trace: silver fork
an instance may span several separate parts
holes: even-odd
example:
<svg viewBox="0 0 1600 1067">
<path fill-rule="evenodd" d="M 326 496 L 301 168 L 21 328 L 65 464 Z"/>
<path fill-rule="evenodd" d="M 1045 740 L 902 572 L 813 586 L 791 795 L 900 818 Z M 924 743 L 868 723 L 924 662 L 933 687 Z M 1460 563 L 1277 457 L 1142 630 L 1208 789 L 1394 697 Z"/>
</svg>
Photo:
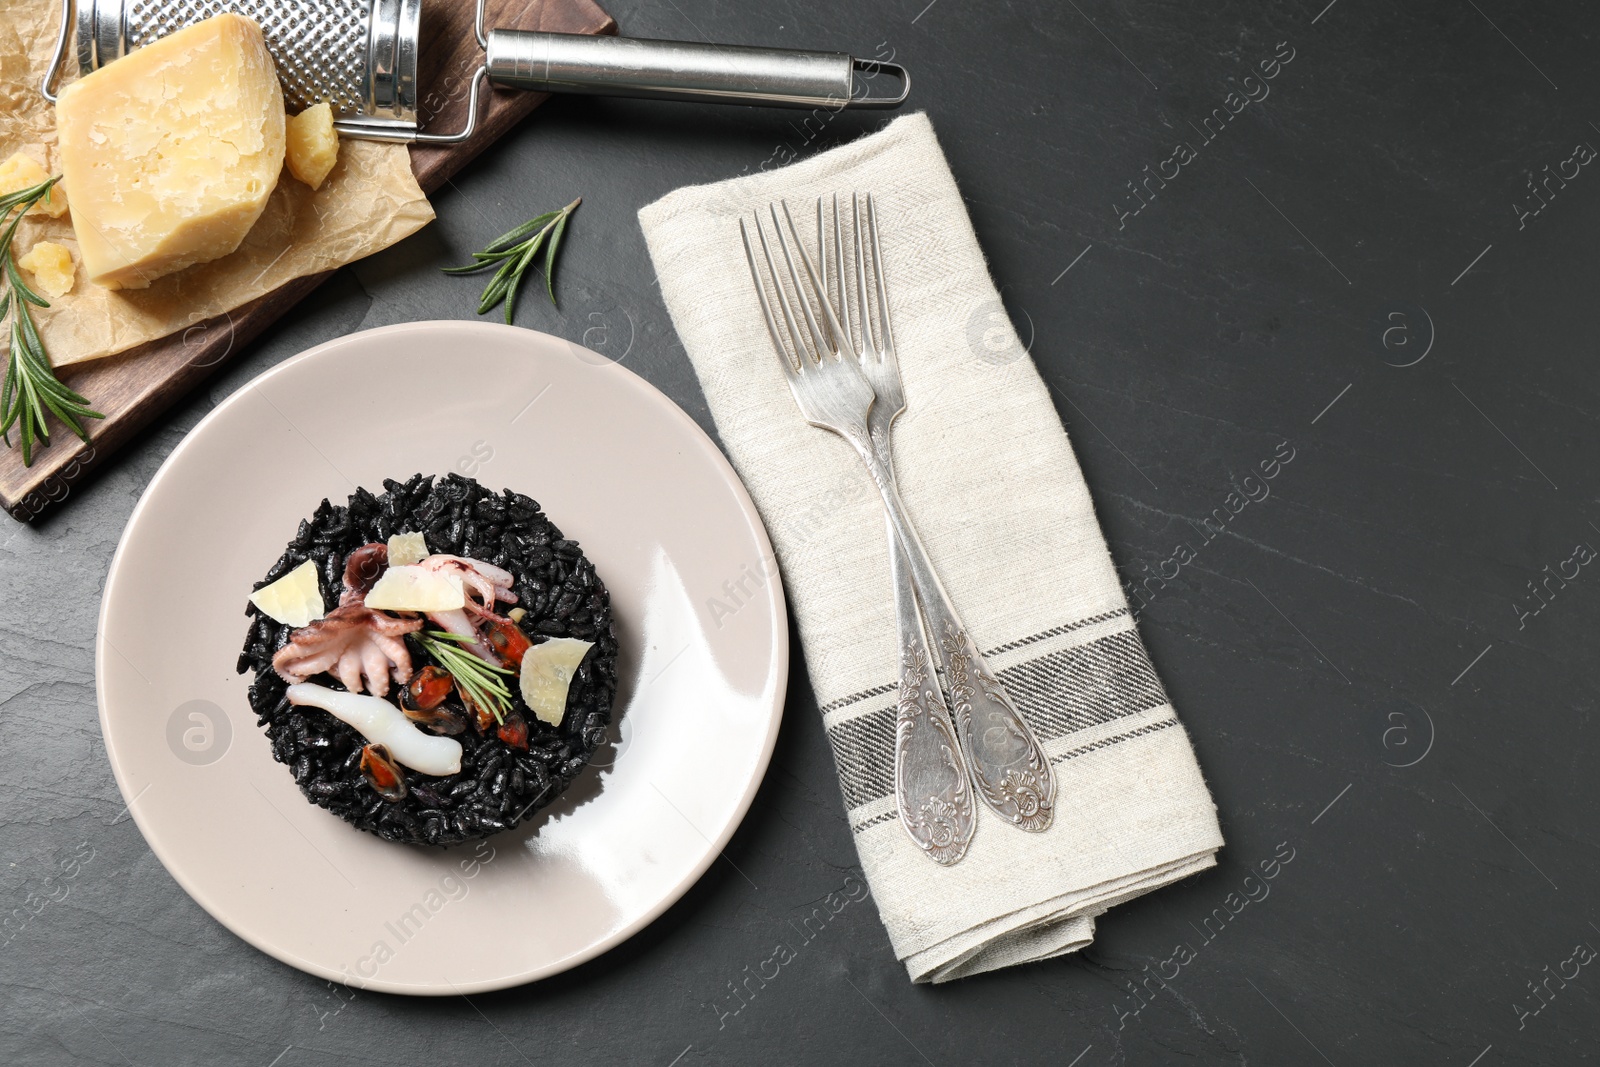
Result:
<svg viewBox="0 0 1600 1067">
<path fill-rule="evenodd" d="M 930 658 L 926 636 L 912 584 L 910 568 L 892 520 L 886 516 L 887 536 L 900 654 L 900 665 L 894 749 L 894 778 L 898 817 L 907 834 L 935 861 L 948 867 L 965 856 L 976 828 L 975 801 L 968 785 L 970 773 Z M 871 359 L 860 364 L 876 396 L 868 415 L 868 432 L 892 480 L 895 474 L 887 451 L 891 424 L 905 406 L 897 375 L 891 381 L 883 375 L 884 361 Z M 837 309 L 844 340 L 841 348 L 853 348 L 843 244 L 840 238 L 838 197 L 833 198 L 835 266 L 839 289 Z M 817 245 L 821 288 L 830 299 L 823 207 L 820 198 L 817 205 Z M 864 298 L 861 303 L 863 339 L 870 335 Z M 861 262 L 860 234 L 857 228 L 857 263 Z M 865 282 L 859 269 L 856 278 L 859 289 Z"/>
<path fill-rule="evenodd" d="M 935 676 L 915 597 L 898 552 L 891 554 L 901 657 L 894 757 L 895 799 L 900 822 L 912 841 L 937 863 L 951 866 L 965 855 L 977 823 L 967 768 Z M 745 223 L 741 219 L 741 232 L 750 269 L 766 321 L 795 398 L 808 422 L 830 428 L 847 425 L 863 438 L 868 432 L 866 418 L 875 396 L 853 359 L 845 358 L 840 348 L 819 346 L 815 356 L 802 340 L 761 223 L 757 222 L 757 233 L 794 347 L 793 356 L 782 340 L 758 270 Z M 892 547 L 899 544 L 892 519 L 887 530 Z"/>
<path fill-rule="evenodd" d="M 758 215 L 754 222 L 795 355 L 791 357 L 773 316 L 742 219 L 741 226 L 748 261 L 765 318 L 796 404 L 810 424 L 838 433 L 855 449 L 879 489 L 922 609 L 936 639 L 933 648 L 949 688 L 958 738 L 980 796 L 996 812 L 1023 830 L 1047 830 L 1053 818 L 1055 779 L 1041 747 L 972 641 L 943 588 L 901 502 L 892 469 L 888 429 L 898 409 L 878 414 L 881 436 L 875 441 L 868 420 L 877 395 L 861 367 L 882 364 L 881 377 L 890 396 L 884 408 L 904 407 L 888 316 L 875 215 L 869 212 L 879 324 L 873 337 L 871 308 L 862 303 L 863 345 L 859 352 L 838 317 L 784 205 L 784 219 L 827 329 L 819 325 L 774 205 L 768 210 L 807 333 L 802 335 Z M 864 256 L 857 255 L 857 294 L 867 292 Z M 835 225 L 835 245 L 843 291 L 842 235 Z"/>
</svg>

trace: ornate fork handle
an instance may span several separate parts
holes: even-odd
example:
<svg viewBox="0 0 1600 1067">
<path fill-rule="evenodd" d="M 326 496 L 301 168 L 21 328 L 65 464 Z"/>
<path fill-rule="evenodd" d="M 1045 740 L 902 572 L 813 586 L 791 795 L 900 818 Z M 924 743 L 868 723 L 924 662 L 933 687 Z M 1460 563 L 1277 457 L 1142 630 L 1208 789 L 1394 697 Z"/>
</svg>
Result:
<svg viewBox="0 0 1600 1067">
<path fill-rule="evenodd" d="M 900 822 L 913 841 L 934 861 L 947 866 L 958 862 L 966 853 L 976 828 L 974 801 L 958 738 L 945 705 L 938 680 L 933 674 L 925 636 L 903 550 L 891 522 L 888 535 L 900 646 L 900 673 L 894 748 L 896 801 Z"/>
<path fill-rule="evenodd" d="M 903 560 L 934 639 L 933 647 L 948 684 L 951 700 L 950 710 L 967 764 L 981 797 L 993 810 L 1024 831 L 1043 831 L 1052 824 L 1055 778 L 1042 747 L 972 641 L 940 582 L 900 499 L 890 463 L 876 449 L 867 434 L 835 427 L 856 449 L 880 491 L 891 525 L 904 552 Z"/>
</svg>

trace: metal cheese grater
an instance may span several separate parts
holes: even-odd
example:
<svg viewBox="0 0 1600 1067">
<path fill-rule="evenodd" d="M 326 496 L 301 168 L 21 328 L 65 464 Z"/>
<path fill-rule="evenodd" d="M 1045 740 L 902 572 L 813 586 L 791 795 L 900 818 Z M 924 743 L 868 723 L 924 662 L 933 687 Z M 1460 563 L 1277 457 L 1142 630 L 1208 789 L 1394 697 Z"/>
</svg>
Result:
<svg viewBox="0 0 1600 1067">
<path fill-rule="evenodd" d="M 229 10 L 259 22 L 282 82 L 288 109 L 294 113 L 323 100 L 330 103 L 343 136 L 395 142 L 454 143 L 470 138 L 477 124 L 481 83 L 531 90 L 814 109 L 895 108 L 909 95 L 909 76 L 898 64 L 856 59 L 849 54 L 485 28 L 485 0 L 476 0 L 476 36 L 486 58 L 474 73 L 466 125 L 452 134 L 419 130 L 417 73 L 422 0 L 64 0 L 56 52 L 41 90 L 52 103 L 70 45 L 75 41 L 79 72 L 84 75 L 162 36 Z M 886 72 L 901 84 L 897 96 L 874 96 L 862 88 L 857 74 L 870 78 Z"/>
</svg>

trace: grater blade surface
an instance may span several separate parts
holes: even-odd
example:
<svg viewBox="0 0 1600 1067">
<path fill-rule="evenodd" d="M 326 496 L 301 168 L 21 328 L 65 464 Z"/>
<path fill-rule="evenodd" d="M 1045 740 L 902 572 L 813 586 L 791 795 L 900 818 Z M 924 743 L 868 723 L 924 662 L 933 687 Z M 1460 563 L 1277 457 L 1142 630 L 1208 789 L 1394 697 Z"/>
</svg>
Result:
<svg viewBox="0 0 1600 1067">
<path fill-rule="evenodd" d="M 127 0 L 125 32 L 128 50 L 136 49 L 182 28 L 227 11 L 251 17 L 261 26 L 269 51 L 277 65 L 288 111 L 293 114 L 324 100 L 330 103 L 337 117 L 353 117 L 363 114 L 363 84 L 372 0 Z"/>
</svg>

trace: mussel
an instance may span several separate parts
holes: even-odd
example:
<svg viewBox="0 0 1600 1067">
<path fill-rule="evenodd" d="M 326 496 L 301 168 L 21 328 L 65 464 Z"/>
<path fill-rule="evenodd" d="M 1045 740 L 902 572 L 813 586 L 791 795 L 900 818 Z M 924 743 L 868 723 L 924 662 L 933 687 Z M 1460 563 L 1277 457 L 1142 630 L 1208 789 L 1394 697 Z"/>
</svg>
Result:
<svg viewBox="0 0 1600 1067">
<path fill-rule="evenodd" d="M 409 710 L 430 711 L 440 707 L 453 688 L 453 680 L 449 672 L 435 665 L 427 665 L 415 674 L 402 693 L 401 705 Z"/>
<path fill-rule="evenodd" d="M 360 769 L 368 784 L 385 800 L 395 802 L 405 798 L 407 791 L 403 772 L 384 745 L 368 744 L 363 748 L 360 761 Z"/>
<path fill-rule="evenodd" d="M 451 736 L 464 732 L 468 723 L 461 714 L 443 703 L 453 688 L 453 680 L 448 672 L 436 666 L 430 665 L 422 668 L 402 690 L 400 696 L 400 706 L 407 719 L 436 734 Z"/>
<path fill-rule="evenodd" d="M 479 733 L 486 734 L 496 727 L 497 721 L 493 712 L 476 701 L 467 693 L 463 691 L 460 695 L 464 705 Z"/>
<path fill-rule="evenodd" d="M 502 660 L 507 667 L 514 671 L 519 669 L 523 656 L 532 643 L 520 628 L 510 620 L 496 615 L 480 616 L 479 624 L 486 642 Z"/>
<path fill-rule="evenodd" d="M 506 712 L 503 723 L 497 728 L 496 735 L 501 741 L 515 749 L 527 751 L 529 747 L 529 734 L 527 721 L 519 711 L 512 709 Z"/>
<path fill-rule="evenodd" d="M 467 723 L 463 716 L 450 706 L 441 706 L 434 709 L 426 710 L 402 709 L 407 719 L 435 735 L 454 736 L 466 731 Z"/>
</svg>

